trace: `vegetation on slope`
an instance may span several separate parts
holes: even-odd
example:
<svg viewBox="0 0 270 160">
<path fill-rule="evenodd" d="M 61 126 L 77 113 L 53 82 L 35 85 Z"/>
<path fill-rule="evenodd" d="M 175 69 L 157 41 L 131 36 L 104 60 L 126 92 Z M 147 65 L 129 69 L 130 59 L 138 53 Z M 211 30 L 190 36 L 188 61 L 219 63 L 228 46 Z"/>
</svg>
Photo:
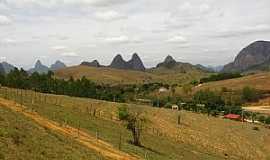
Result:
<svg viewBox="0 0 270 160">
<path fill-rule="evenodd" d="M 23 91 L 23 103 L 31 109 L 44 116 L 60 123 L 67 123 L 73 127 L 80 128 L 93 135 L 98 134 L 99 138 L 110 143 L 115 147 L 119 147 L 119 140 L 121 134 L 121 150 L 128 153 L 134 153 L 144 158 L 157 160 L 160 159 L 225 159 L 269 159 L 269 138 L 270 130 L 257 126 L 260 130 L 253 130 L 254 125 L 211 117 L 200 114 L 183 111 L 179 112 L 164 109 L 160 109 L 137 105 L 113 103 L 95 100 L 51 95 L 38 94 L 31 98 L 31 95 L 36 95 L 32 91 Z M 131 134 L 126 130 L 124 125 L 117 120 L 117 112 L 119 107 L 124 105 L 131 111 L 143 113 L 147 120 L 146 125 L 143 131 L 141 143 L 143 147 L 137 147 L 129 143 L 132 138 Z M 5 97 L 5 92 L 11 98 L 20 102 L 21 91 L 14 90 L 9 89 L 7 93 L 3 89 L 0 96 Z M 181 117 L 181 121 L 180 125 L 177 123 L 179 114 Z"/>
<path fill-rule="evenodd" d="M 53 132 L 46 128 L 41 127 L 34 122 L 20 114 L 12 111 L 0 105 L 0 160 L 11 159 L 29 160 L 31 159 L 48 160 L 46 159 L 57 160 L 61 159 L 66 160 L 72 159 L 76 160 L 87 159 L 94 160 L 99 159 L 103 159 L 99 154 L 84 147 L 80 145 L 73 140 L 54 132 Z"/>
</svg>

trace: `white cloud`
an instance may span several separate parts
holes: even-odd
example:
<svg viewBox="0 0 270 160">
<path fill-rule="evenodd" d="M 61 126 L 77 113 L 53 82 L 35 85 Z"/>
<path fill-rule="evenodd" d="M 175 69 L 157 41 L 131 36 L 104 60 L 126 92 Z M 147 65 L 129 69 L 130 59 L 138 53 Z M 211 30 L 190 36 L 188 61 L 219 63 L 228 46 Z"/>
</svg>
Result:
<svg viewBox="0 0 270 160">
<path fill-rule="evenodd" d="M 199 6 L 199 11 L 202 13 L 206 13 L 210 11 L 210 6 L 207 4 L 203 4 Z"/>
<path fill-rule="evenodd" d="M 174 36 L 168 39 L 167 42 L 176 43 L 187 43 L 187 39 L 184 37 L 179 35 L 175 35 L 177 36 Z"/>
<path fill-rule="evenodd" d="M 68 48 L 65 46 L 52 46 L 51 49 L 54 50 L 59 51 L 60 50 L 64 50 Z"/>
<path fill-rule="evenodd" d="M 122 15 L 119 13 L 115 11 L 106 11 L 104 12 L 97 12 L 95 13 L 95 17 L 100 20 L 110 21 L 112 20 L 116 20 L 128 18 L 126 16 Z"/>
<path fill-rule="evenodd" d="M 0 15 L 0 25 L 8 25 L 12 23 L 12 20 L 6 16 L 2 15 Z"/>
<path fill-rule="evenodd" d="M 249 35 L 251 34 L 262 33 L 270 32 L 270 25 L 266 24 L 257 24 L 259 25 L 249 26 L 239 26 L 237 27 L 233 26 L 229 28 L 218 31 L 216 35 L 214 37 L 224 38 L 231 37 L 235 37 Z"/>
<path fill-rule="evenodd" d="M 79 55 L 75 52 L 64 52 L 60 54 L 62 55 L 60 56 L 73 57 L 78 57 Z"/>
<path fill-rule="evenodd" d="M 12 45 L 16 45 L 17 44 L 17 40 L 10 38 L 6 38 L 4 39 L 3 39 L 0 41 L 0 45 L 8 46 Z"/>
<path fill-rule="evenodd" d="M 0 59 L 0 61 L 5 61 L 7 58 L 3 56 L 1 56 Z"/>
<path fill-rule="evenodd" d="M 121 36 L 113 37 L 109 37 L 105 38 L 105 42 L 114 43 L 126 43 L 130 41 L 129 37 L 123 35 Z"/>
</svg>

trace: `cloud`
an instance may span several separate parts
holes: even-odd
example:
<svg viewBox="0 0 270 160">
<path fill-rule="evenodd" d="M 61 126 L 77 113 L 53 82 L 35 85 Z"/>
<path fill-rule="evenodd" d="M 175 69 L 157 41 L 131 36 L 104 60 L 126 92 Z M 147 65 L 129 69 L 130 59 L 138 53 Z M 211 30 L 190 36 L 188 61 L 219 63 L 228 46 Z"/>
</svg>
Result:
<svg viewBox="0 0 270 160">
<path fill-rule="evenodd" d="M 70 57 L 78 57 L 79 55 L 75 52 L 64 52 L 60 54 L 61 56 Z"/>
<path fill-rule="evenodd" d="M 67 48 L 66 46 L 53 46 L 49 48 L 53 49 L 51 50 L 56 50 L 56 51 L 68 49 Z"/>
<path fill-rule="evenodd" d="M 236 28 L 236 27 L 229 29 L 218 31 L 216 35 L 212 36 L 214 37 L 221 38 L 236 37 L 248 35 L 253 34 L 261 33 L 270 32 L 270 25 L 266 24 L 258 24 L 260 25 L 248 26 L 241 26 Z"/>
<path fill-rule="evenodd" d="M 0 25 L 8 25 L 12 23 L 12 20 L 6 16 L 2 15 L 0 15 Z"/>
<path fill-rule="evenodd" d="M 0 42 L 0 46 L 12 46 L 17 44 L 17 40 L 10 38 L 4 38 L 6 39 L 2 39 Z"/>
<path fill-rule="evenodd" d="M 0 59 L 0 61 L 5 61 L 7 58 L 3 56 L 1 56 Z"/>
<path fill-rule="evenodd" d="M 104 12 L 97 12 L 95 13 L 95 17 L 100 20 L 109 21 L 122 19 L 126 19 L 127 17 L 123 15 L 122 15 L 119 13 L 115 11 L 106 11 Z"/>
<path fill-rule="evenodd" d="M 91 5 L 99 7 L 106 7 L 116 5 L 120 5 L 128 3 L 133 1 L 135 0 L 89 0 Z"/>
<path fill-rule="evenodd" d="M 78 8 L 97 7 L 107 7 L 111 6 L 120 5 L 134 1 L 132 0 L 9 0 L 7 1 L 0 1 L 0 4 L 12 7 L 12 8 L 21 9 L 49 9 L 49 10 L 53 9 L 62 10 L 74 8 Z"/>
<path fill-rule="evenodd" d="M 182 36 L 178 35 L 174 36 L 168 39 L 167 42 L 174 43 L 187 43 L 188 42 L 186 38 Z"/>
<path fill-rule="evenodd" d="M 107 37 L 102 40 L 107 43 L 114 43 L 112 44 L 117 43 L 129 43 L 138 44 L 143 42 L 142 40 L 137 37 L 130 38 L 130 37 L 123 35 L 119 36 L 111 37 Z"/>
<path fill-rule="evenodd" d="M 104 39 L 105 42 L 112 43 L 125 43 L 129 42 L 129 38 L 127 36 L 121 35 L 123 36 L 112 37 L 108 37 Z"/>
</svg>

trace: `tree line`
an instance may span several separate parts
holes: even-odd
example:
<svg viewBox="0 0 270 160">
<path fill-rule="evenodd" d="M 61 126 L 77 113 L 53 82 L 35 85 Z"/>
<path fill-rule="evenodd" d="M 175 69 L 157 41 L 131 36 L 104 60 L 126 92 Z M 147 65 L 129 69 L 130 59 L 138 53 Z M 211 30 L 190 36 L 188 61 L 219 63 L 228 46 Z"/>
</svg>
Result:
<svg viewBox="0 0 270 160">
<path fill-rule="evenodd" d="M 0 83 L 1 85 L 13 88 L 26 89 L 33 90 L 38 92 L 72 96 L 79 97 L 84 97 L 97 99 L 118 102 L 125 102 L 134 100 L 134 95 L 145 95 L 161 87 L 169 87 L 168 85 L 160 83 L 138 84 L 132 84 L 128 85 L 121 84 L 112 86 L 108 84 L 98 84 L 84 77 L 80 79 L 75 79 L 71 76 L 68 80 L 55 78 L 54 73 L 51 71 L 45 74 L 40 74 L 36 72 L 32 74 L 28 74 L 25 70 L 16 68 L 7 74 L 0 74 Z"/>
</svg>

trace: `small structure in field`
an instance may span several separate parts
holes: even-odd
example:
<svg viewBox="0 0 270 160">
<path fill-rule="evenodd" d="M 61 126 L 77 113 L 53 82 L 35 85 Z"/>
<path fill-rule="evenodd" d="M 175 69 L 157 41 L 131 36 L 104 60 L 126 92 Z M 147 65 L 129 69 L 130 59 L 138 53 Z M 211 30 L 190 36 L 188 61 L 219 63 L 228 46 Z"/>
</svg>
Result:
<svg viewBox="0 0 270 160">
<path fill-rule="evenodd" d="M 179 110 L 179 106 L 177 105 L 172 105 L 172 110 Z"/>
<path fill-rule="evenodd" d="M 234 114 L 226 114 L 228 115 L 224 115 L 224 116 L 225 119 L 229 119 L 238 121 L 242 121 L 242 117 L 240 115 Z"/>
<path fill-rule="evenodd" d="M 162 88 L 159 88 L 159 93 L 163 93 L 168 92 L 168 89 L 164 87 L 160 87 Z"/>
</svg>

